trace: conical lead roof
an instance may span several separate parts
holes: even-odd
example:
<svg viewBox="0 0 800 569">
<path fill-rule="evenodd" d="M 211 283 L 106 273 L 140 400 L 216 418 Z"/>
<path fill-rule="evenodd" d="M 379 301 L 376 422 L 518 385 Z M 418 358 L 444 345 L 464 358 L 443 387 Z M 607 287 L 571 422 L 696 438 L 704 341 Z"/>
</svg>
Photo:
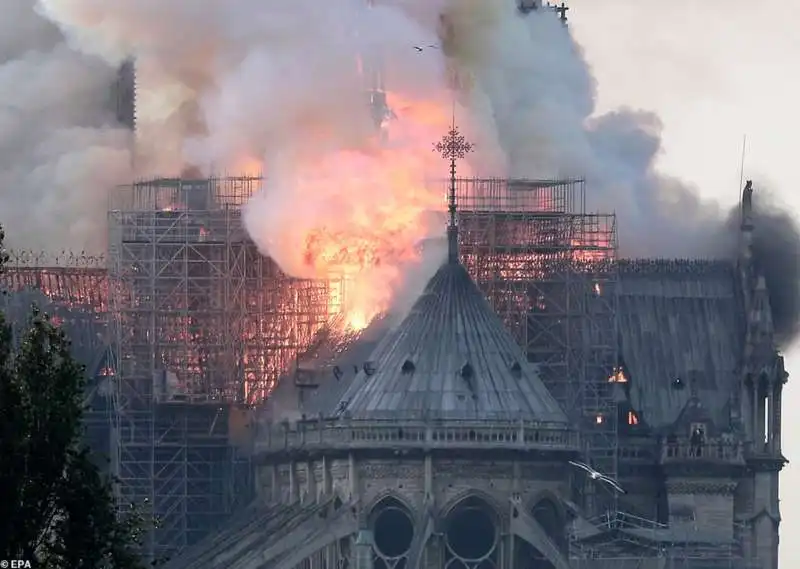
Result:
<svg viewBox="0 0 800 569">
<path fill-rule="evenodd" d="M 361 371 L 331 411 L 334 415 L 360 419 L 408 419 L 423 418 L 465 420 L 523 420 L 566 423 L 566 417 L 557 403 L 540 380 L 535 366 L 529 364 L 523 352 L 494 312 L 463 266 L 452 259 L 438 270 L 406 318 L 379 343 Z"/>
</svg>

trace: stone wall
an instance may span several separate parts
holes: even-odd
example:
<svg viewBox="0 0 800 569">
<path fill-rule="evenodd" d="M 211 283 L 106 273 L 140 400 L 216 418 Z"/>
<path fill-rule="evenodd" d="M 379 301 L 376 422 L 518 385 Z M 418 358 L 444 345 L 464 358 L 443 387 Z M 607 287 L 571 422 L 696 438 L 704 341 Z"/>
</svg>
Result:
<svg viewBox="0 0 800 569">
<path fill-rule="evenodd" d="M 686 526 L 696 530 L 712 532 L 718 535 L 733 538 L 734 508 L 734 492 L 736 485 L 733 481 L 716 479 L 679 479 L 668 481 L 667 486 L 670 523 L 672 527 Z"/>
<path fill-rule="evenodd" d="M 305 503 L 316 500 L 323 495 L 334 492 L 346 499 L 352 495 L 358 497 L 363 508 L 367 508 L 385 495 L 394 495 L 416 509 L 421 508 L 426 496 L 425 460 L 421 457 L 410 459 L 371 459 L 363 460 L 353 457 L 352 461 L 346 458 L 322 459 L 260 466 L 256 478 L 258 495 L 266 502 L 290 503 L 300 501 Z M 532 503 L 544 490 L 567 498 L 568 492 L 569 469 L 563 464 L 534 461 L 516 461 L 512 459 L 476 460 L 449 458 L 432 458 L 430 483 L 434 505 L 443 507 L 472 492 L 483 494 L 506 510 L 512 495 L 519 496 L 523 503 Z"/>
</svg>

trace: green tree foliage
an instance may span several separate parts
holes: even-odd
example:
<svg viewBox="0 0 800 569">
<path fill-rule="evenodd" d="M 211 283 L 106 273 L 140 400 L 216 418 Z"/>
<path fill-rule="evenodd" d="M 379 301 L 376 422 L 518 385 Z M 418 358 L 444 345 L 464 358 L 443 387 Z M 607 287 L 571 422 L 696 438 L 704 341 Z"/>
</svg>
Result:
<svg viewBox="0 0 800 569">
<path fill-rule="evenodd" d="M 36 567 L 52 569 L 139 569 L 144 567 L 136 552 L 144 525 L 142 516 L 134 509 L 128 517 L 117 519 L 111 484 L 102 475 L 82 441 L 84 370 L 71 356 L 69 342 L 62 331 L 52 324 L 46 316 L 34 308 L 29 324 L 19 342 L 15 343 L 4 315 L 0 312 L 0 559 L 24 559 L 32 561 Z M 7 259 L 2 247 L 3 232 L 0 228 L 0 274 Z"/>
</svg>

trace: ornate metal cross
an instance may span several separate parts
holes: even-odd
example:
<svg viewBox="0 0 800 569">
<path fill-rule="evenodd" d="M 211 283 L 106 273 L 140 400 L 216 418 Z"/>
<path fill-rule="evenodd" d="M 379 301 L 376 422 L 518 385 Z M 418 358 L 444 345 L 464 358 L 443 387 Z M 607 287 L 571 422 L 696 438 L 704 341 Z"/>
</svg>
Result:
<svg viewBox="0 0 800 569">
<path fill-rule="evenodd" d="M 474 147 L 458 130 L 454 122 L 449 131 L 438 143 L 434 144 L 434 151 L 440 153 L 442 157 L 450 161 L 450 183 L 448 199 L 448 206 L 449 220 L 448 229 L 449 257 L 451 262 L 457 262 L 458 255 L 457 248 L 456 205 L 456 161 L 465 157 Z"/>
<path fill-rule="evenodd" d="M 434 145 L 434 150 L 442 155 L 443 158 L 453 161 L 464 158 L 466 154 L 472 151 L 474 147 L 471 143 L 467 142 L 464 136 L 460 133 L 454 124 L 447 134 L 439 142 Z"/>
</svg>

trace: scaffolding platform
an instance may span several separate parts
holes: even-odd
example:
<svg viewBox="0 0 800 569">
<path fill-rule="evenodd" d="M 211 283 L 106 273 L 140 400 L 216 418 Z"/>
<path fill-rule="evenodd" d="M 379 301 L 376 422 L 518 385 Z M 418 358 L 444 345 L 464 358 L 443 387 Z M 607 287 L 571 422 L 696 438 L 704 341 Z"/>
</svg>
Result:
<svg viewBox="0 0 800 569">
<path fill-rule="evenodd" d="M 523 180 L 466 178 L 456 180 L 461 260 L 497 313 L 526 352 L 530 361 L 538 364 L 542 379 L 575 424 L 579 424 L 588 444 L 587 457 L 597 469 L 616 477 L 618 440 L 616 408 L 610 379 L 618 362 L 616 323 L 616 278 L 617 238 L 615 216 L 610 214 L 594 214 L 586 212 L 586 188 L 583 180 Z M 595 504 L 601 510 L 610 504 Z"/>
<path fill-rule="evenodd" d="M 284 371 L 307 348 L 329 315 L 329 283 L 290 278 L 259 252 L 242 227 L 241 207 L 260 184 L 260 178 L 239 177 L 203 179 L 155 179 L 120 188 L 113 198 L 109 219 L 109 277 L 113 285 L 110 299 L 117 373 L 116 406 L 114 429 L 121 504 L 148 502 L 160 525 L 150 536 L 146 552 L 155 559 L 181 551 L 215 527 L 248 490 L 230 491 L 242 477 L 232 474 L 239 460 L 228 430 L 230 416 L 237 408 L 256 406 L 265 400 Z"/>
<path fill-rule="evenodd" d="M 624 512 L 611 512 L 589 520 L 574 520 L 570 533 L 570 563 L 572 567 L 583 569 L 622 569 L 626 568 L 659 569 L 756 569 L 761 566 L 743 558 L 740 533 L 742 528 L 736 528 L 739 535 L 732 536 L 722 528 L 718 531 L 709 530 L 703 531 L 691 524 L 674 527 Z"/>
</svg>

